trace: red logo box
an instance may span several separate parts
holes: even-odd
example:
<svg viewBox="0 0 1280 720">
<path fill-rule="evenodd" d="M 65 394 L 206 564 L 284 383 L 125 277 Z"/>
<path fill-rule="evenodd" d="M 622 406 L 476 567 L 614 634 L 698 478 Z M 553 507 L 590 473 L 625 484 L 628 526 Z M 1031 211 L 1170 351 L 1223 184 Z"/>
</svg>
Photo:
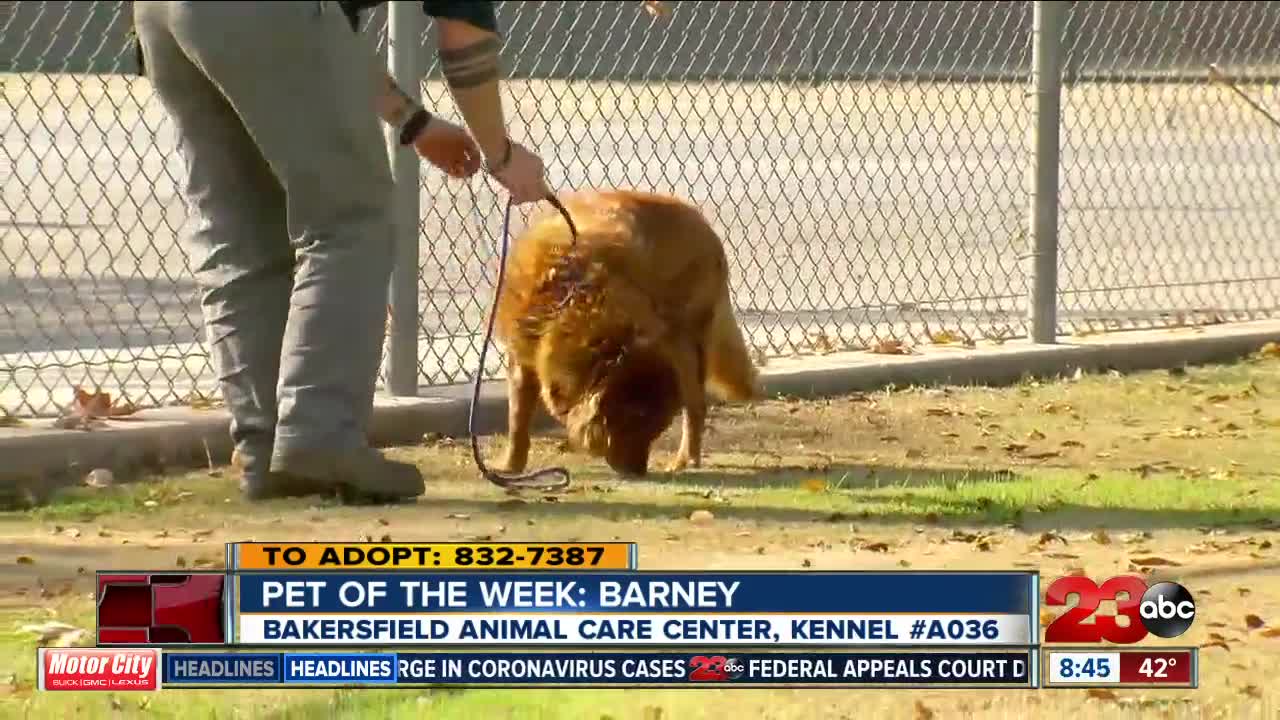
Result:
<svg viewBox="0 0 1280 720">
<path fill-rule="evenodd" d="M 221 644 L 225 640 L 223 615 L 226 601 L 226 575 L 219 573 L 182 573 L 98 573 L 97 645 L 150 645 Z"/>
<path fill-rule="evenodd" d="M 161 651 L 156 649 L 49 648 L 38 648 L 38 689 L 53 691 L 61 690 L 82 691 L 99 690 L 106 691 L 154 691 L 160 688 Z"/>
</svg>

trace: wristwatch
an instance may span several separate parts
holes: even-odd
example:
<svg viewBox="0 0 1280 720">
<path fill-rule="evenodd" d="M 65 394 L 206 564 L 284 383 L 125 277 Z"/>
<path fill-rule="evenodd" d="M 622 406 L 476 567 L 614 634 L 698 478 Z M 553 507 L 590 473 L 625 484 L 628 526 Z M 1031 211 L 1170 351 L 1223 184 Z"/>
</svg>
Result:
<svg viewBox="0 0 1280 720">
<path fill-rule="evenodd" d="M 432 116 L 425 108 L 418 107 L 405 121 L 400 127 L 398 138 L 400 146 L 406 146 L 412 144 L 417 137 L 428 124 Z"/>
</svg>

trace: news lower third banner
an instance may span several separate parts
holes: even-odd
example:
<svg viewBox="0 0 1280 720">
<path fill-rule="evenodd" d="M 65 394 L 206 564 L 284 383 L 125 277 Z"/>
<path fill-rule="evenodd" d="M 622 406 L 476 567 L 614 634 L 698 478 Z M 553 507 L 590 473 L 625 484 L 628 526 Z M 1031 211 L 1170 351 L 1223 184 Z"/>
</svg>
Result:
<svg viewBox="0 0 1280 720">
<path fill-rule="evenodd" d="M 164 688 L 309 686 L 313 687 L 460 686 L 489 687 L 689 687 L 725 686 L 788 687 L 1035 687 L 1038 683 L 1037 654 L 1025 650 L 854 652 L 699 652 L 655 651 L 476 653 L 366 652 L 334 653 L 291 652 L 247 653 L 163 651 L 161 684 Z"/>
<path fill-rule="evenodd" d="M 287 573 L 242 572 L 234 576 L 234 608 L 227 640 L 241 645 L 514 646 L 823 646 L 1024 646 L 1038 644 L 1038 575 L 1018 572 L 595 572 L 395 573 L 391 572 Z"/>
<path fill-rule="evenodd" d="M 592 570 L 636 570 L 638 562 L 638 546 L 631 542 L 571 543 L 323 543 L 316 542 L 289 543 L 240 542 L 228 544 L 226 566 L 231 570 L 258 570 L 279 572 L 420 570 L 445 571 L 571 570 L 577 572 Z"/>
</svg>

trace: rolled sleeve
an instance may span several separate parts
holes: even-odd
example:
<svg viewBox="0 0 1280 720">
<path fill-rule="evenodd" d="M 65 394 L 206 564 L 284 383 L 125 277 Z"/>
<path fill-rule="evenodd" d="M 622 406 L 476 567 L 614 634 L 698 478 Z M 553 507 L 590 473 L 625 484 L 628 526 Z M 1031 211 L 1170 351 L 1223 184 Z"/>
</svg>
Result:
<svg viewBox="0 0 1280 720">
<path fill-rule="evenodd" d="M 499 34 L 494 2 L 483 0 L 423 0 L 422 4 L 425 13 L 434 18 L 441 18 L 462 21 L 466 22 L 480 29 Z"/>
</svg>

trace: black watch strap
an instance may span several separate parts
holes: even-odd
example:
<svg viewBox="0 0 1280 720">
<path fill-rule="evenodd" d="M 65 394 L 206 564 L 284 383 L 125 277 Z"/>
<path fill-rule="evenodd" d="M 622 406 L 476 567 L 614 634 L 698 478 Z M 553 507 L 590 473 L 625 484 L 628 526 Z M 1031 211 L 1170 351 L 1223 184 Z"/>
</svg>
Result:
<svg viewBox="0 0 1280 720">
<path fill-rule="evenodd" d="M 428 111 L 423 108 L 418 108 L 405 122 L 401 127 L 400 133 L 398 138 L 400 146 L 406 146 L 412 144 L 429 122 L 432 116 Z"/>
</svg>

